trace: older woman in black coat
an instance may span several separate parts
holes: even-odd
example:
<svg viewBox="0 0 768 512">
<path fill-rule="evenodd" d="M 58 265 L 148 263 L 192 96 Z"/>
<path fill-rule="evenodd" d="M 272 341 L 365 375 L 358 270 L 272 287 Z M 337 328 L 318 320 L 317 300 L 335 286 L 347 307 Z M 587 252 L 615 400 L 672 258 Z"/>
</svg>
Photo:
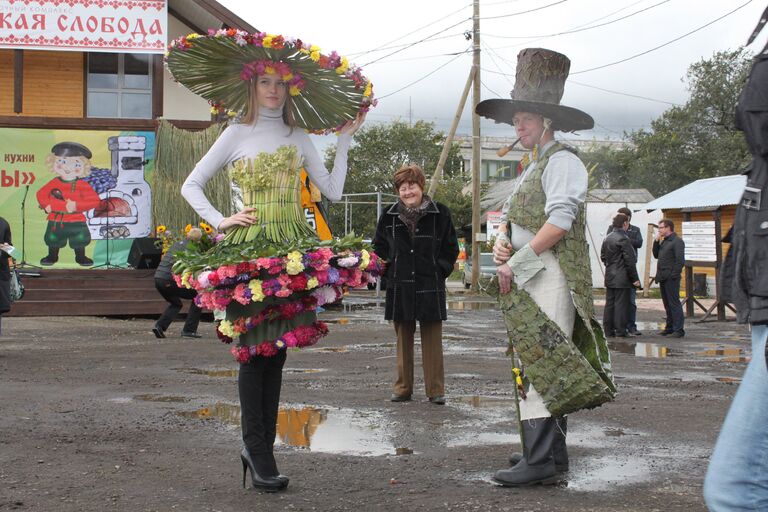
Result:
<svg viewBox="0 0 768 512">
<path fill-rule="evenodd" d="M 399 196 L 399 201 L 387 208 L 379 219 L 373 244 L 378 255 L 387 261 L 386 277 L 387 281 L 385 319 L 393 320 L 397 338 L 398 375 L 391 400 L 397 402 L 410 400 L 413 392 L 413 352 L 416 321 L 420 324 L 425 390 L 431 403 L 443 405 L 445 401 L 442 343 L 442 321 L 447 318 L 445 280 L 451 273 L 459 252 L 457 239 L 449 208 L 424 195 L 425 177 L 421 168 L 415 165 L 405 165 L 394 174 L 394 187 Z"/>
</svg>

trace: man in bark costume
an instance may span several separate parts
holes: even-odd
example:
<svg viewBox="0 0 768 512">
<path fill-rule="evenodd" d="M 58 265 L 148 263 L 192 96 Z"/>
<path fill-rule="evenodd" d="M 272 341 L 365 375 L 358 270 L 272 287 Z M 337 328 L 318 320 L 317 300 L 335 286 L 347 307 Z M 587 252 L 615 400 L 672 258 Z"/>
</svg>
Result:
<svg viewBox="0 0 768 512">
<path fill-rule="evenodd" d="M 518 416 L 523 453 L 511 456 L 513 467 L 495 472 L 494 481 L 505 486 L 522 486 L 558 483 L 561 473 L 569 468 L 565 442 L 567 414 L 582 409 L 595 407 L 613 399 L 615 392 L 608 349 L 601 326 L 594 318 L 591 272 L 586 232 L 585 198 L 588 184 L 587 170 L 573 150 L 554 140 L 553 131 L 573 131 L 592 128 L 595 122 L 587 113 L 559 104 L 571 63 L 565 55 L 543 49 L 523 49 L 518 56 L 516 79 L 511 100 L 497 99 L 482 101 L 477 107 L 477 114 L 514 126 L 522 146 L 531 151 L 528 164 L 514 186 L 504 224 L 494 246 L 494 256 L 498 266 L 497 275 L 488 286 L 488 292 L 497 295 L 509 335 L 510 347 L 509 354 L 513 354 Z"/>
</svg>

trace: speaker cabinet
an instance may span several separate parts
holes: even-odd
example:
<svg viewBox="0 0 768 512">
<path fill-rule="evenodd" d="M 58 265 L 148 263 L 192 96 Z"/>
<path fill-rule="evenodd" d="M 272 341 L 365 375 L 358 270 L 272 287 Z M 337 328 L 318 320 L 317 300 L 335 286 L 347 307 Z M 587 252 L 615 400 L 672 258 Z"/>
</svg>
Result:
<svg viewBox="0 0 768 512">
<path fill-rule="evenodd" d="M 161 249 L 158 247 L 159 243 L 159 238 L 151 238 L 147 237 L 134 239 L 128 257 L 127 261 L 133 268 L 140 269 L 155 269 L 159 264 L 162 256 Z"/>
</svg>

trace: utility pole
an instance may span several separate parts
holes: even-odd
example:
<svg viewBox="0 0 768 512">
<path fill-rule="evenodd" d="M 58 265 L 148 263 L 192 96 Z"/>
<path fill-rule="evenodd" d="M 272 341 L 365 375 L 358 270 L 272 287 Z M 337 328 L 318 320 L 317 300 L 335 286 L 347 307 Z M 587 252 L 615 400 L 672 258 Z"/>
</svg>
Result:
<svg viewBox="0 0 768 512">
<path fill-rule="evenodd" d="M 472 273 L 471 278 L 473 291 L 477 292 L 478 288 L 480 272 L 480 246 L 479 241 L 481 237 L 480 212 L 480 161 L 481 157 L 480 138 L 480 119 L 475 110 L 480 99 L 480 0 L 473 0 L 473 67 L 472 126 L 472 238 Z"/>
</svg>

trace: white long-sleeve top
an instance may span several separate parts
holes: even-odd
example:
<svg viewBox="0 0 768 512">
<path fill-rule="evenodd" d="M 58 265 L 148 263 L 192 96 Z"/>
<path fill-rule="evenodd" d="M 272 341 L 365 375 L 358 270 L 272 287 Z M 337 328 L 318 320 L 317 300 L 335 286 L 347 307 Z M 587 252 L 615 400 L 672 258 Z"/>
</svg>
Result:
<svg viewBox="0 0 768 512">
<path fill-rule="evenodd" d="M 197 213 L 211 225 L 218 227 L 225 217 L 213 206 L 204 194 L 204 186 L 218 172 L 239 159 L 252 158 L 262 152 L 275 152 L 280 146 L 291 145 L 297 148 L 299 156 L 303 157 L 303 165 L 312 181 L 326 197 L 333 201 L 339 200 L 342 195 L 347 172 L 347 154 L 353 136 L 345 134 L 339 136 L 333 170 L 329 173 L 309 137 L 302 129 L 296 128 L 292 130 L 283 122 L 281 110 L 260 108 L 258 122 L 252 125 L 234 124 L 225 129 L 203 158 L 199 161 L 182 186 L 181 194 Z"/>
</svg>

